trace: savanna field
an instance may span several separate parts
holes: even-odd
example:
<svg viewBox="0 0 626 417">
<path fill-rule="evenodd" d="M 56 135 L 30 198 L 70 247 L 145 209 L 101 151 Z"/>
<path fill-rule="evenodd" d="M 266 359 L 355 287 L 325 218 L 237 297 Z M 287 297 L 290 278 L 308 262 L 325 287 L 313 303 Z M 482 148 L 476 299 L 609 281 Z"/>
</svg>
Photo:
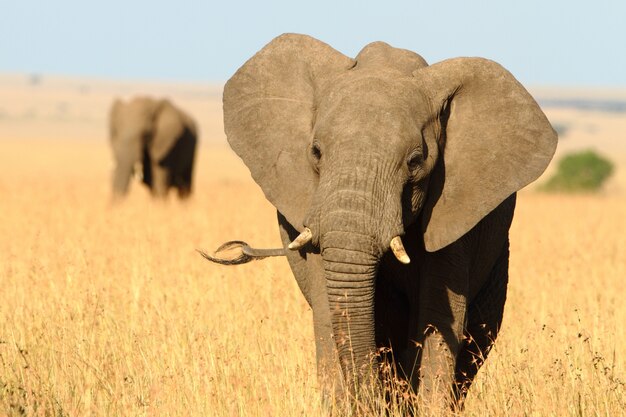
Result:
<svg viewBox="0 0 626 417">
<path fill-rule="evenodd" d="M 227 240 L 241 239 L 261 248 L 280 245 L 274 211 L 237 157 L 223 143 L 204 141 L 199 150 L 193 197 L 183 204 L 172 198 L 166 203 L 153 202 L 138 183 L 133 184 L 129 198 L 121 205 L 110 205 L 111 154 L 105 140 L 0 138 L 0 330 L 0 416 L 327 416 L 317 386 L 311 312 L 292 277 L 285 259 L 269 259 L 235 267 L 216 266 L 202 259 L 195 249 L 212 250 Z M 503 327 L 496 345 L 470 391 L 464 416 L 626 416 L 626 194 L 608 191 L 592 196 L 547 195 L 530 189 L 520 193 L 511 234 L 510 284 Z"/>
</svg>

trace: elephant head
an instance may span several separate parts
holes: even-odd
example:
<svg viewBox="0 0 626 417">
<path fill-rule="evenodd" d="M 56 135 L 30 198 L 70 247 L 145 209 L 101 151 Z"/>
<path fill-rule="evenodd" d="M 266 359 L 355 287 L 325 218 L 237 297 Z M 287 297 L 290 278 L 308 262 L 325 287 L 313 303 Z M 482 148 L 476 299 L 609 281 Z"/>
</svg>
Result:
<svg viewBox="0 0 626 417">
<path fill-rule="evenodd" d="M 460 238 L 511 194 L 537 178 L 544 171 L 556 148 L 556 134 L 535 101 L 510 73 L 494 62 L 478 58 L 455 58 L 429 66 L 420 55 L 379 42 L 367 45 L 354 60 L 308 36 L 287 33 L 273 40 L 243 65 L 227 83 L 224 90 L 224 121 L 228 141 L 250 170 L 266 197 L 301 234 L 289 247 L 295 249 L 319 248 L 323 261 L 333 325 L 333 333 L 345 377 L 358 376 L 374 351 L 374 296 L 376 272 L 382 255 L 392 248 L 401 262 L 411 261 L 402 246 L 401 238 L 419 240 L 428 251 L 437 251 Z M 403 236 L 409 225 L 421 223 L 419 236 Z"/>
<path fill-rule="evenodd" d="M 140 177 L 156 196 L 164 197 L 170 184 L 179 186 L 181 196 L 186 196 L 190 190 L 190 175 L 183 175 L 184 179 L 174 178 L 172 168 L 180 170 L 181 160 L 186 166 L 182 170 L 191 170 L 196 141 L 196 129 L 193 120 L 167 100 L 159 100 L 146 97 L 138 97 L 126 102 L 115 100 L 110 113 L 110 138 L 116 164 L 113 177 L 113 192 L 116 197 L 122 197 L 127 193 L 130 179 L 134 174 Z"/>
</svg>

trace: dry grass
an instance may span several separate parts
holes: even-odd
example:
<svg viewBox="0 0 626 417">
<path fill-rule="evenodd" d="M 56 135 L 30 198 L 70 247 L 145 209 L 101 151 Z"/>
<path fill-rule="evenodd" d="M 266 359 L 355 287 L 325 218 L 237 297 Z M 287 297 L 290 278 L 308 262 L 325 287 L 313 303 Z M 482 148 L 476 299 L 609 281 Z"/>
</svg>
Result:
<svg viewBox="0 0 626 417">
<path fill-rule="evenodd" d="M 194 248 L 212 249 L 225 240 L 240 238 L 263 247 L 279 244 L 274 211 L 248 177 L 244 167 L 229 151 L 219 147 L 202 147 L 194 199 L 183 205 L 173 200 L 164 205 L 152 203 L 136 184 L 128 201 L 120 207 L 108 206 L 110 154 L 103 142 L 0 141 L 0 265 L 0 415 L 111 416 L 160 415 L 189 416 L 325 416 L 316 386 L 311 314 L 283 259 L 268 260 L 237 267 L 222 267 L 208 263 L 195 253 Z M 511 282 L 503 332 L 469 396 L 466 416 L 620 416 L 626 407 L 626 347 L 624 288 L 626 276 L 626 200 L 622 197 L 572 197 L 539 195 L 527 192 L 520 196 L 512 234 Z"/>
</svg>

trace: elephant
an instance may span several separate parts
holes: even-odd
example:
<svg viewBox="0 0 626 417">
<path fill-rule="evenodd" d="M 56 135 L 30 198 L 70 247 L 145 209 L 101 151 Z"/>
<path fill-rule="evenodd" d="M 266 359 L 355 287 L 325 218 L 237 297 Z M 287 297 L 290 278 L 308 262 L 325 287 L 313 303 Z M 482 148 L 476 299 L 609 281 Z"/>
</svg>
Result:
<svg viewBox="0 0 626 417">
<path fill-rule="evenodd" d="M 166 197 L 170 187 L 176 188 L 181 199 L 189 197 L 192 190 L 192 181 L 193 167 L 198 137 L 196 124 L 191 117 L 166 99 L 157 99 L 146 97 L 136 97 L 126 102 L 116 99 L 111 107 L 110 116 L 110 139 L 116 164 L 113 176 L 113 195 L 116 200 L 127 194 L 131 177 L 135 174 L 141 178 L 143 183 L 149 188 L 153 196 L 162 199 Z"/>
<path fill-rule="evenodd" d="M 482 58 L 452 58 L 430 65 L 417 53 L 378 42 L 367 44 L 354 59 L 307 35 L 282 34 L 271 41 L 247 61 L 226 83 L 223 94 L 224 125 L 229 144 L 245 163 L 267 199 L 276 208 L 283 250 L 298 285 L 312 310 L 318 372 L 325 381 L 341 381 L 345 394 L 380 380 L 381 363 L 390 363 L 412 389 L 415 398 L 456 407 L 461 405 L 474 378 L 486 358 L 500 330 L 508 282 L 509 234 L 518 190 L 538 178 L 554 155 L 558 136 L 537 103 L 512 74 L 495 62 Z M 251 259 L 249 246 L 244 245 L 244 259 Z"/>
</svg>

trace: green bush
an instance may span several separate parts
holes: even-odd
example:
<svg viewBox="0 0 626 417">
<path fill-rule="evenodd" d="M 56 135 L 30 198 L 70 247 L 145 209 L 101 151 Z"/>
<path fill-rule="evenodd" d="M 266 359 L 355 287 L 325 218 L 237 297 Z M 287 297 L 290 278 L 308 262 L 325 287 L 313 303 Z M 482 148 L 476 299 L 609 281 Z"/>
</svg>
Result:
<svg viewBox="0 0 626 417">
<path fill-rule="evenodd" d="M 546 191 L 571 192 L 594 192 L 599 190 L 603 184 L 610 176 L 614 170 L 613 163 L 591 150 L 581 151 L 564 156 L 559 162 L 557 172 L 540 188 Z"/>
</svg>

